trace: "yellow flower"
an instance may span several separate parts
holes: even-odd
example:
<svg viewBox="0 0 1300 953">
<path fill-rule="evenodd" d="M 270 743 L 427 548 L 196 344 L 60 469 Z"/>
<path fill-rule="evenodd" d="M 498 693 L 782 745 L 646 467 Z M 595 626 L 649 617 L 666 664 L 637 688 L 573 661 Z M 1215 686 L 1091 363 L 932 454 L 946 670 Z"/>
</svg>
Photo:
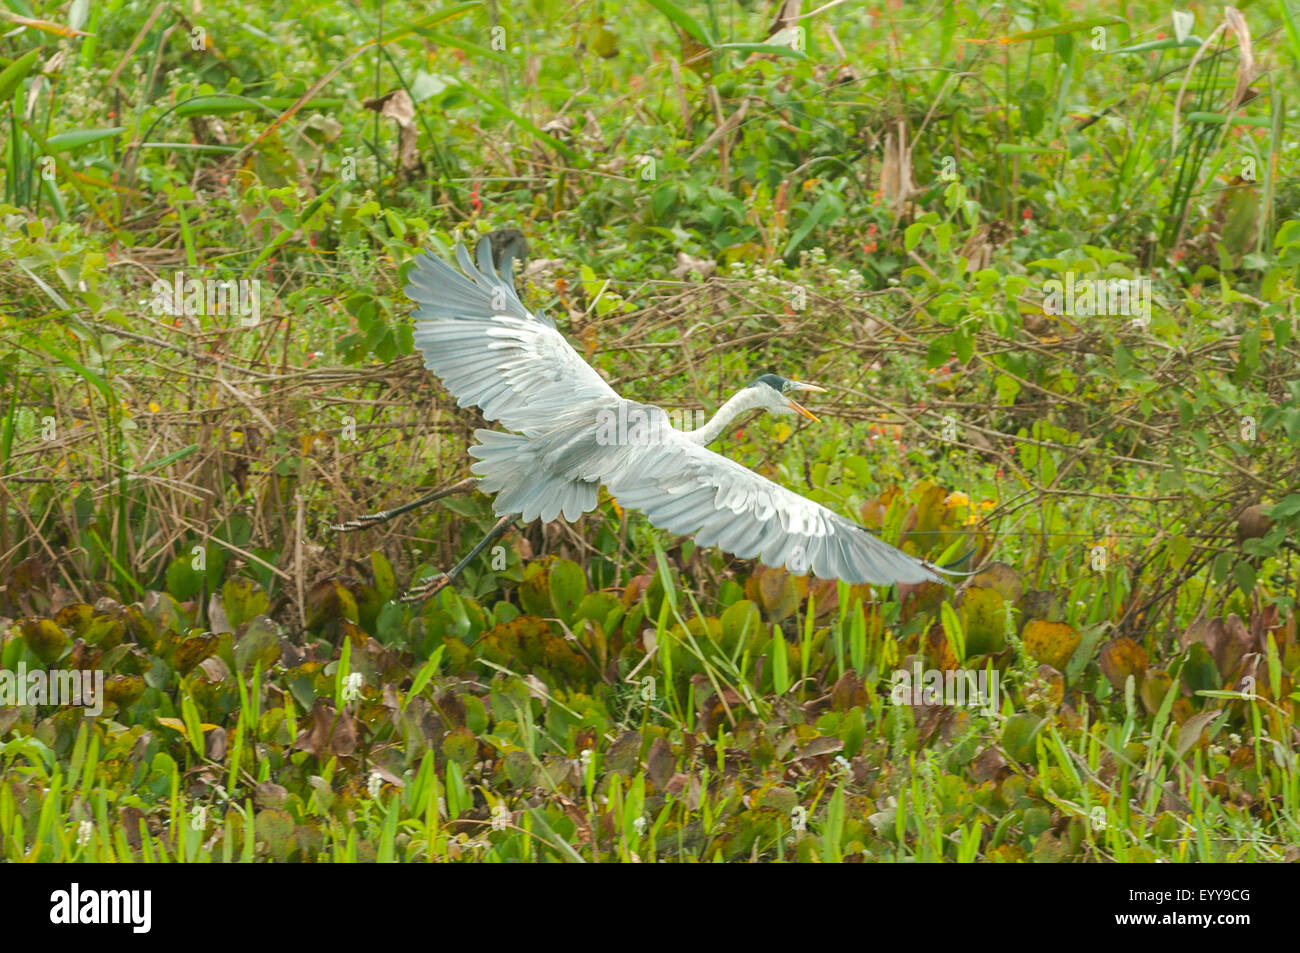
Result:
<svg viewBox="0 0 1300 953">
<path fill-rule="evenodd" d="M 151 413 L 158 413 L 161 409 L 159 404 L 151 400 L 148 404 L 148 408 Z"/>
<path fill-rule="evenodd" d="M 948 507 L 969 506 L 970 500 L 966 494 L 960 491 L 954 491 L 947 496 L 945 502 Z"/>
</svg>

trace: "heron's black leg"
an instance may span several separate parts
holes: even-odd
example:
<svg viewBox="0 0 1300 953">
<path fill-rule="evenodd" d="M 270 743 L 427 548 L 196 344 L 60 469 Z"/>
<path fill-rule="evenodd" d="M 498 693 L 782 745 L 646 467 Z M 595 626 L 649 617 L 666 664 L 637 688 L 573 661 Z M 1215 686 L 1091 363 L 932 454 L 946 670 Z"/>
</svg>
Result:
<svg viewBox="0 0 1300 953">
<path fill-rule="evenodd" d="M 405 602 L 416 601 L 420 599 L 430 597 L 455 580 L 473 560 L 479 556 L 488 546 L 508 530 L 516 518 L 516 514 L 508 514 L 501 517 L 484 538 L 449 572 L 431 577 L 408 591 L 401 599 Z"/>
<path fill-rule="evenodd" d="M 456 483 L 434 491 L 412 502 L 390 509 L 367 515 L 339 524 L 331 524 L 330 529 L 339 532 L 348 532 L 363 529 L 383 522 L 444 497 L 460 492 L 467 492 L 476 486 L 478 478 L 468 477 Z"/>
</svg>

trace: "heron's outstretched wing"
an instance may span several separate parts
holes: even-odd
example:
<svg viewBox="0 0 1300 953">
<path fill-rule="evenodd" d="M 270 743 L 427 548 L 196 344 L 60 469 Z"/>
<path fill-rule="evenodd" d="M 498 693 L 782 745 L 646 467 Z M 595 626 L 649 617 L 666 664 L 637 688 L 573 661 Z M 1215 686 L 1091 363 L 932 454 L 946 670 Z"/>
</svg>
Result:
<svg viewBox="0 0 1300 953">
<path fill-rule="evenodd" d="M 653 524 L 672 533 L 694 536 L 697 545 L 715 546 L 742 558 L 759 558 L 765 565 L 786 567 L 790 572 L 857 583 L 890 584 L 942 580 L 933 566 L 880 540 L 859 525 L 725 457 L 719 455 L 671 431 L 658 447 L 623 447 L 616 457 L 606 458 L 607 470 L 600 477 L 621 505 L 642 510 Z"/>
<path fill-rule="evenodd" d="M 490 243 L 484 239 L 477 247 L 478 268 L 462 243 L 455 253 L 464 275 L 431 253 L 418 254 L 404 293 L 419 306 L 413 311 L 414 341 L 425 355 L 425 362 L 462 406 L 477 405 L 488 420 L 497 420 L 510 429 L 526 431 L 547 425 L 556 413 L 576 401 L 619 396 L 575 351 L 547 318 L 531 313 L 520 301 L 514 289 L 509 258 L 499 275 L 493 265 Z"/>
</svg>

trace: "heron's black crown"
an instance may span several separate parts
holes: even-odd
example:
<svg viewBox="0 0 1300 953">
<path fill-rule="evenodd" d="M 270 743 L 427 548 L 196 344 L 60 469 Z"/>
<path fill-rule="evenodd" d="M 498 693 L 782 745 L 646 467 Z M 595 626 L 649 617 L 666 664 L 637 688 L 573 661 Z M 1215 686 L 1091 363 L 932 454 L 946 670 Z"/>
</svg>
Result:
<svg viewBox="0 0 1300 953">
<path fill-rule="evenodd" d="M 765 384 L 773 388 L 779 393 L 783 393 L 786 387 L 791 381 L 778 375 L 770 373 L 759 377 L 752 386 L 756 386 L 759 384 Z"/>
</svg>

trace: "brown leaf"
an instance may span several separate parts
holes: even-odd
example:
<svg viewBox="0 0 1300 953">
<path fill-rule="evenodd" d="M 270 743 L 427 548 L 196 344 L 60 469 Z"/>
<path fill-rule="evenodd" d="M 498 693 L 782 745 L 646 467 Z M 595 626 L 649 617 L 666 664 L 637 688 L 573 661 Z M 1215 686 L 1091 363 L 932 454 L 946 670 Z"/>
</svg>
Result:
<svg viewBox="0 0 1300 953">
<path fill-rule="evenodd" d="M 653 741 L 645 759 L 646 773 L 659 791 L 665 790 L 665 786 L 673 776 L 673 772 L 676 762 L 671 746 L 664 738 L 660 737 Z"/>
<path fill-rule="evenodd" d="M 972 763 L 971 768 L 972 774 L 975 780 L 981 783 L 991 780 L 997 780 L 1009 773 L 1006 759 L 995 745 L 991 745 L 982 751 Z"/>
<path fill-rule="evenodd" d="M 127 806 L 119 809 L 122 827 L 128 844 L 133 850 L 140 850 L 141 844 L 140 821 L 146 817 L 143 811 L 135 807 Z"/>
<path fill-rule="evenodd" d="M 225 729 L 219 726 L 208 731 L 205 737 L 205 754 L 208 759 L 217 762 L 224 761 L 227 749 L 227 733 Z"/>
<path fill-rule="evenodd" d="M 1214 709 L 1201 712 L 1188 718 L 1181 726 L 1176 746 L 1176 755 L 1181 758 L 1196 745 L 1200 743 L 1205 730 L 1210 723 L 1221 713 L 1222 709 Z"/>
<path fill-rule="evenodd" d="M 186 675 L 197 665 L 215 652 L 220 638 L 215 635 L 203 635 L 186 638 L 177 645 L 172 658 L 173 665 L 181 675 Z"/>
<path fill-rule="evenodd" d="M 402 127 L 413 125 L 415 114 L 414 103 L 404 88 L 400 88 L 382 96 L 365 101 L 363 105 L 368 109 L 379 112 L 381 116 L 393 119 Z"/>
<path fill-rule="evenodd" d="M 255 807 L 262 809 L 275 808 L 284 804 L 288 796 L 288 790 L 280 785 L 270 781 L 265 781 L 254 786 L 253 794 Z"/>
<path fill-rule="evenodd" d="M 610 747 L 606 753 L 604 760 L 604 766 L 608 771 L 617 772 L 629 777 L 634 773 L 641 744 L 641 736 L 639 732 L 634 730 L 627 730 L 620 735 Z"/>
<path fill-rule="evenodd" d="M 855 672 L 850 670 L 845 672 L 836 683 L 831 693 L 831 707 L 833 711 L 843 712 L 855 707 L 865 707 L 867 703 L 867 695 Z"/>
<path fill-rule="evenodd" d="M 1081 635 L 1071 626 L 1065 623 L 1036 619 L 1027 623 L 1021 635 L 1026 650 L 1035 660 L 1049 665 L 1060 672 L 1064 672 L 1066 667 L 1082 640 Z"/>
<path fill-rule="evenodd" d="M 1023 594 L 1023 585 L 1017 572 L 1006 563 L 994 562 L 980 569 L 980 574 L 973 579 L 969 588 L 989 588 L 998 592 L 1005 601 L 1017 602 Z"/>
<path fill-rule="evenodd" d="M 798 761 L 830 754 L 843 750 L 843 741 L 835 737 L 819 737 L 811 740 L 800 748 L 798 752 L 791 760 Z"/>
<path fill-rule="evenodd" d="M 311 711 L 309 724 L 303 729 L 294 745 L 296 749 L 308 751 L 319 759 L 331 755 L 345 757 L 352 754 L 356 746 L 356 732 L 352 717 L 346 712 L 337 712 L 332 704 L 322 698 L 317 698 Z"/>
<path fill-rule="evenodd" d="M 1109 642 L 1101 651 L 1098 662 L 1100 669 L 1118 691 L 1124 691 L 1127 676 L 1132 674 L 1139 686 L 1148 668 L 1148 660 L 1145 650 L 1129 637 L 1120 637 Z"/>
</svg>

